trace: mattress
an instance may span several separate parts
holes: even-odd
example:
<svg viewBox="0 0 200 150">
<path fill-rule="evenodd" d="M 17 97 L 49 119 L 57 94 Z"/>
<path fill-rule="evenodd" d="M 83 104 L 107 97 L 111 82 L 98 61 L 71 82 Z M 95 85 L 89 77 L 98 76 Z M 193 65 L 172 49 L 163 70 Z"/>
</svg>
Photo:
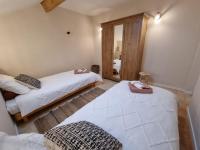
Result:
<svg viewBox="0 0 200 150">
<path fill-rule="evenodd" d="M 11 101 L 6 103 L 8 111 L 12 114 L 14 114 L 20 110 L 22 116 L 26 116 L 27 115 L 33 111 L 50 103 L 64 96 L 65 95 L 77 90 L 91 83 L 99 81 L 102 81 L 102 78 L 98 75 L 92 72 L 84 74 L 74 74 L 74 71 L 68 71 L 70 72 L 65 72 L 50 76 L 39 79 L 41 81 L 42 87 L 41 89 L 34 89 L 30 92 L 24 95 L 17 96 L 14 100 Z"/>
<path fill-rule="evenodd" d="M 153 87 L 154 93 L 152 94 L 135 94 L 131 93 L 128 87 L 128 81 L 122 81 L 106 92 L 102 95 L 98 97 L 93 101 L 62 122 L 59 126 L 67 124 L 84 120 L 88 121 L 97 125 L 118 139 L 123 145 L 123 150 L 179 150 L 179 138 L 178 129 L 177 108 L 177 104 L 176 99 L 174 94 L 166 90 L 157 87 Z"/>
</svg>

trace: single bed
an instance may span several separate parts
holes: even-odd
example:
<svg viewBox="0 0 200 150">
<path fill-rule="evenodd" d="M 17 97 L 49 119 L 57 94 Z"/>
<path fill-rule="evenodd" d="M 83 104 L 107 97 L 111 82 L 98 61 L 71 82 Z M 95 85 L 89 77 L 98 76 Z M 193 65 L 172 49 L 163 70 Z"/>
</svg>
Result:
<svg viewBox="0 0 200 150">
<path fill-rule="evenodd" d="M 7 101 L 6 104 L 7 109 L 10 114 L 15 116 L 15 118 L 19 120 L 23 118 L 26 118 L 36 112 L 37 112 L 45 107 L 50 105 L 70 95 L 80 91 L 87 87 L 94 86 L 96 82 L 102 81 L 102 78 L 98 75 L 92 72 L 83 74 L 74 74 L 74 71 L 67 71 L 69 72 L 65 72 L 50 76 L 39 79 L 41 81 L 42 87 L 41 89 L 35 89 L 31 90 L 28 94 L 22 95 L 17 96 L 15 99 Z"/>
<path fill-rule="evenodd" d="M 62 122 L 59 126 L 67 124 L 84 120 L 93 123 L 102 128 L 109 133 L 118 139 L 123 145 L 123 150 L 179 150 L 179 135 L 178 131 L 177 108 L 177 104 L 176 99 L 174 94 L 166 90 L 157 87 L 153 87 L 154 93 L 152 94 L 135 94 L 131 93 L 128 87 L 128 81 L 122 81 L 97 98 L 93 101 L 88 104 L 71 116 Z M 38 137 L 42 137 L 42 135 L 38 135 Z"/>
</svg>

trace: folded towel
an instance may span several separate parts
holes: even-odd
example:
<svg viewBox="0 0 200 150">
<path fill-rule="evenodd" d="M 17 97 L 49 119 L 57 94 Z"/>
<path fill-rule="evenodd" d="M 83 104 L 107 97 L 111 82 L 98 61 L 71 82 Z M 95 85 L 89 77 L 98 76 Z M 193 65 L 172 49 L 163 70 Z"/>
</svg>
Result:
<svg viewBox="0 0 200 150">
<path fill-rule="evenodd" d="M 80 74 L 89 73 L 90 71 L 89 70 L 85 68 L 80 68 L 82 69 L 76 69 L 74 70 L 74 74 Z"/>
<path fill-rule="evenodd" d="M 139 81 L 131 81 L 133 82 L 129 82 L 139 89 L 147 89 L 152 88 L 150 86 L 146 84 Z"/>
<path fill-rule="evenodd" d="M 148 94 L 152 94 L 153 93 L 153 89 L 152 88 L 148 86 L 148 87 L 145 86 L 140 88 L 136 87 L 134 83 L 133 85 L 130 81 L 128 84 L 128 85 L 130 89 L 131 92 L 135 93 Z"/>
</svg>

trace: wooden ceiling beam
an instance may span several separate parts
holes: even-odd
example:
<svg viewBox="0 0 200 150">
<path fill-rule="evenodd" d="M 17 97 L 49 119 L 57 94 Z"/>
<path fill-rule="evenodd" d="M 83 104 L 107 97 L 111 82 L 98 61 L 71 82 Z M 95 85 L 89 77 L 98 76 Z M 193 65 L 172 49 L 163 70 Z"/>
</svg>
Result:
<svg viewBox="0 0 200 150">
<path fill-rule="evenodd" d="M 55 8 L 63 2 L 66 0 L 43 0 L 41 3 L 42 7 L 44 8 L 45 12 L 49 12 Z"/>
</svg>

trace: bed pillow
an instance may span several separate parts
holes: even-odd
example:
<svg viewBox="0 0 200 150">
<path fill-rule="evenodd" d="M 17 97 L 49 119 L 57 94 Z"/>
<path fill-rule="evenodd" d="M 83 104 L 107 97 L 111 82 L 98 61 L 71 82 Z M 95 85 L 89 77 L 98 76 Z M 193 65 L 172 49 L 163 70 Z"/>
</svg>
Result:
<svg viewBox="0 0 200 150">
<path fill-rule="evenodd" d="M 122 148 L 122 144 L 115 138 L 111 135 L 99 127 L 89 122 L 84 121 L 80 121 L 80 122 L 70 124 L 54 128 L 44 134 L 45 139 L 44 143 L 47 148 L 51 150 L 75 150 L 79 149 L 84 150 L 119 150 Z"/>
<path fill-rule="evenodd" d="M 23 74 L 21 74 L 16 77 L 15 78 L 18 82 L 32 89 L 36 88 L 39 89 L 41 88 L 41 82 L 37 79 L 30 76 Z"/>
<path fill-rule="evenodd" d="M 23 85 L 22 85 L 17 82 L 16 81 L 13 77 L 1 74 L 0 75 L 0 88 L 4 90 L 8 91 L 18 94 L 22 95 L 20 94 L 26 94 L 31 91 L 30 90 L 28 87 L 27 87 Z"/>
</svg>

